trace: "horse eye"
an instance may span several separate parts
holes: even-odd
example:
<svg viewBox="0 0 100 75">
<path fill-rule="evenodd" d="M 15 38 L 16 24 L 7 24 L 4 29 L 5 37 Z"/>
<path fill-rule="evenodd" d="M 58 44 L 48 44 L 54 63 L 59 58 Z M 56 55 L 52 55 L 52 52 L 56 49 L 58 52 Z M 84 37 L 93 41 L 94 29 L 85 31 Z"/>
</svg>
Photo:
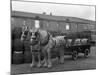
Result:
<svg viewBox="0 0 100 75">
<path fill-rule="evenodd" d="M 24 35 L 27 35 L 29 33 L 26 31 L 25 30 Z"/>
<path fill-rule="evenodd" d="M 37 34 L 39 33 L 35 32 L 35 36 L 39 35 Z"/>
<path fill-rule="evenodd" d="M 32 35 L 32 33 L 29 34 Z"/>
</svg>

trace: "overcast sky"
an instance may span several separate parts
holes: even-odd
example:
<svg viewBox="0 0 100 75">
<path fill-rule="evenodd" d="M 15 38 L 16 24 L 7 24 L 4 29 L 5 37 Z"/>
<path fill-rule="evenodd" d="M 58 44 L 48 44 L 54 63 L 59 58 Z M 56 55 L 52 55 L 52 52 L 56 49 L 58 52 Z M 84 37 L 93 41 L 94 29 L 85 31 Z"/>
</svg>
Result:
<svg viewBox="0 0 100 75">
<path fill-rule="evenodd" d="M 28 2 L 15 1 L 12 1 L 12 10 L 20 11 L 31 12 L 36 13 L 40 13 L 47 12 L 45 13 L 50 14 L 51 11 L 53 14 L 53 15 L 64 16 L 69 16 L 83 18 L 91 20 L 95 20 L 95 7 L 93 6 L 87 6 L 73 5 L 69 5 L 65 4 L 67 5 L 61 4 L 57 4 L 43 3 Z"/>
</svg>

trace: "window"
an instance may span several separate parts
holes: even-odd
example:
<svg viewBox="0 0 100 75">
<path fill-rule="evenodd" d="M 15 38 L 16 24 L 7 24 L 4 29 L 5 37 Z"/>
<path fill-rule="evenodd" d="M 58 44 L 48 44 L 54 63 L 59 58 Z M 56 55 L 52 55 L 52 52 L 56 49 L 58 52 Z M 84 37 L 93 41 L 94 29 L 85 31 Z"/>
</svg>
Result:
<svg viewBox="0 0 100 75">
<path fill-rule="evenodd" d="M 88 24 L 82 24 L 83 29 L 87 30 L 88 28 Z"/>
<path fill-rule="evenodd" d="M 14 24 L 14 18 L 12 16 L 11 20 L 11 24 Z"/>
<path fill-rule="evenodd" d="M 93 30 L 95 29 L 95 25 L 89 25 L 90 29 Z"/>
<path fill-rule="evenodd" d="M 35 27 L 38 28 L 40 27 L 39 22 L 39 20 L 35 20 Z"/>
<path fill-rule="evenodd" d="M 14 18 L 12 16 L 11 21 L 14 21 Z"/>
<path fill-rule="evenodd" d="M 45 22 L 47 23 L 47 28 L 49 26 L 49 22 Z"/>
<path fill-rule="evenodd" d="M 78 26 L 79 25 L 75 24 L 75 27 L 78 28 Z"/>
<path fill-rule="evenodd" d="M 66 30 L 69 30 L 69 23 L 66 23 Z"/>
<path fill-rule="evenodd" d="M 57 28 L 59 26 L 58 22 L 57 24 Z"/>
<path fill-rule="evenodd" d="M 24 25 L 26 25 L 26 21 L 24 19 L 23 24 Z"/>
</svg>

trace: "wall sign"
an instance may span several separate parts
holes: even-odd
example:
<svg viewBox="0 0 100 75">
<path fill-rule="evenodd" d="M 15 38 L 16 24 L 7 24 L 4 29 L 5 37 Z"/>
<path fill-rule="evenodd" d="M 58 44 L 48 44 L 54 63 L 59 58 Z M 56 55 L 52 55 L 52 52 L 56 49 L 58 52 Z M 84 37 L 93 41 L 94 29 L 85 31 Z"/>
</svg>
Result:
<svg viewBox="0 0 100 75">
<path fill-rule="evenodd" d="M 35 20 L 35 27 L 38 28 L 40 27 L 40 21 L 39 20 Z"/>
</svg>

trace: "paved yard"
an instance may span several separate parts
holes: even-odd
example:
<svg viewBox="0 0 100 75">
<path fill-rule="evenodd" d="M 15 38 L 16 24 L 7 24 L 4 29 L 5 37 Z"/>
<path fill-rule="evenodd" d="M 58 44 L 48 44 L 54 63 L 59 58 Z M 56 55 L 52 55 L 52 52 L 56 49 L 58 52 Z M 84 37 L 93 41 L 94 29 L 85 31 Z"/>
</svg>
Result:
<svg viewBox="0 0 100 75">
<path fill-rule="evenodd" d="M 71 56 L 65 56 L 65 63 L 63 64 L 58 64 L 56 60 L 58 59 L 54 59 L 52 60 L 53 62 L 53 67 L 49 69 L 47 68 L 32 68 L 31 69 L 30 64 L 25 64 L 15 65 L 11 65 L 11 73 L 14 74 L 18 74 L 33 73 L 47 72 L 62 71 L 66 71 L 79 70 L 83 70 L 96 69 L 96 48 L 95 47 L 91 47 L 91 52 L 89 57 L 88 58 L 84 58 L 82 54 L 81 53 L 76 61 L 75 61 L 71 59 Z"/>
</svg>

